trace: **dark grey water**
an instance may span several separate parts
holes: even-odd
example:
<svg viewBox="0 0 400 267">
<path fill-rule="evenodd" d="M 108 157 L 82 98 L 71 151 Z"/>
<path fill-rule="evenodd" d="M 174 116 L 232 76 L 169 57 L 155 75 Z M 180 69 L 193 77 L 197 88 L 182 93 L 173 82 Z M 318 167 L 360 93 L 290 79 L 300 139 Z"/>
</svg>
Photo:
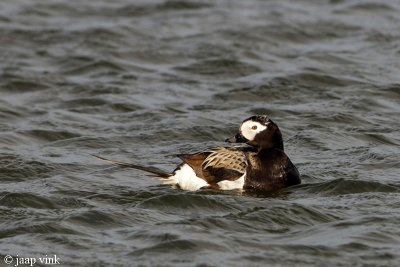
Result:
<svg viewBox="0 0 400 267">
<path fill-rule="evenodd" d="M 6 255 L 13 256 L 13 267 L 18 258 L 57 256 L 61 266 L 398 266 L 400 259 L 400 133 L 400 2 L 396 0 L 378 1 L 231 1 L 127 1 L 10 0 L 0 2 L 0 238 L 1 266 Z M 88 154 L 95 154 L 172 170 L 179 161 L 173 155 L 221 145 L 223 140 L 235 132 L 241 120 L 252 114 L 269 114 L 283 131 L 287 153 L 302 173 L 303 185 L 265 196 L 241 195 L 223 192 L 185 192 L 160 185 L 139 171 L 111 167 L 93 159 Z"/>
</svg>

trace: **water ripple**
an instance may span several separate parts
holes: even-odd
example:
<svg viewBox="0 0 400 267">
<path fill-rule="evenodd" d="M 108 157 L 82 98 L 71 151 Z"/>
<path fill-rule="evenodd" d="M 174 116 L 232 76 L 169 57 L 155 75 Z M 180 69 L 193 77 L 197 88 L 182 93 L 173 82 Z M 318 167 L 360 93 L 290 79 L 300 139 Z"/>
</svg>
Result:
<svg viewBox="0 0 400 267">
<path fill-rule="evenodd" d="M 0 194 L 0 244 L 5 254 L 33 257 L 56 254 L 65 266 L 218 266 L 350 266 L 398 266 L 400 237 L 398 222 L 400 217 L 399 146 L 399 36 L 398 1 L 304 1 L 221 0 L 217 1 L 111 1 L 81 2 L 36 0 L 38 1 L 0 1 L 0 175 L 2 187 Z M 180 160 L 173 155 L 224 145 L 223 140 L 237 132 L 240 121 L 254 113 L 268 114 L 280 126 L 284 139 L 286 152 L 299 169 L 303 184 L 263 195 L 256 192 L 221 192 L 210 190 L 186 192 L 166 186 L 136 170 L 111 167 L 95 160 L 91 154 L 173 170 Z"/>
</svg>

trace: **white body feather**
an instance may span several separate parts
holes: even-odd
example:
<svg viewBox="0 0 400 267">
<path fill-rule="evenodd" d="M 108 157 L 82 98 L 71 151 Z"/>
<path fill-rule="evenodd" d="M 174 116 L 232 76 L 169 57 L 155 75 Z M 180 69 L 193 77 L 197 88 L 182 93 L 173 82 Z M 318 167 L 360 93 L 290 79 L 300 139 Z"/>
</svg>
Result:
<svg viewBox="0 0 400 267">
<path fill-rule="evenodd" d="M 244 185 L 245 175 L 244 173 L 240 178 L 237 179 L 232 181 L 228 180 L 224 180 L 217 183 L 218 184 L 220 189 L 223 190 L 242 190 Z"/>
<path fill-rule="evenodd" d="M 178 185 L 181 189 L 191 191 L 195 191 L 201 188 L 209 185 L 206 181 L 196 176 L 195 172 L 194 171 L 188 164 L 183 164 L 180 169 L 176 170 L 174 175 L 169 177 L 170 178 L 161 178 L 160 181 L 164 184 L 174 185 Z"/>
<path fill-rule="evenodd" d="M 178 185 L 181 189 L 190 191 L 194 191 L 198 190 L 203 187 L 209 186 L 209 184 L 204 180 L 196 176 L 194 170 L 187 164 L 183 164 L 180 169 L 176 170 L 174 175 L 167 178 L 161 178 L 159 179 L 163 184 L 174 185 Z M 243 189 L 245 174 L 241 176 L 241 177 L 234 181 L 224 180 L 217 183 L 221 190 L 228 190 Z"/>
</svg>

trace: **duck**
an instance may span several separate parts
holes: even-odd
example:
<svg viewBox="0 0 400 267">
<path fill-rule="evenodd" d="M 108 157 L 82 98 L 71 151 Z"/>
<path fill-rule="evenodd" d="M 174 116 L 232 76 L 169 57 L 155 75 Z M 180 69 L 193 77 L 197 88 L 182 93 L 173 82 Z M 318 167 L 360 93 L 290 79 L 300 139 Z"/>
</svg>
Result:
<svg viewBox="0 0 400 267">
<path fill-rule="evenodd" d="M 183 161 L 171 173 L 154 167 L 120 161 L 110 160 L 100 156 L 92 155 L 96 158 L 118 166 L 131 168 L 143 171 L 156 178 L 162 183 L 185 190 L 192 191 L 203 189 L 254 191 L 273 191 L 301 183 L 299 171 L 284 152 L 283 138 L 279 127 L 266 115 L 255 115 L 246 119 L 241 123 L 237 134 L 225 140 L 228 143 L 241 145 L 222 146 L 195 153 L 176 155 Z"/>
</svg>

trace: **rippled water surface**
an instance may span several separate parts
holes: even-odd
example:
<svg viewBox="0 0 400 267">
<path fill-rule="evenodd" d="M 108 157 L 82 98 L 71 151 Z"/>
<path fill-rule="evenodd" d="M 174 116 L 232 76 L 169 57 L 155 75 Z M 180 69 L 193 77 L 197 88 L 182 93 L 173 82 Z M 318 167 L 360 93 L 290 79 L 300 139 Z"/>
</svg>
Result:
<svg viewBox="0 0 400 267">
<path fill-rule="evenodd" d="M 399 266 L 400 258 L 400 133 L 400 2 L 396 0 L 256 1 L 224 0 L 210 1 L 129 1 L 8 0 L 0 2 L 0 234 L 1 267 L 4 256 L 21 257 L 57 256 L 61 266 Z M 283 133 L 287 153 L 302 174 L 303 184 L 264 196 L 212 191 L 187 192 L 160 185 L 140 171 L 111 167 L 92 158 L 91 154 L 172 170 L 179 161 L 174 155 L 220 145 L 225 138 L 235 133 L 240 122 L 252 114 L 267 114 L 278 123 Z"/>
</svg>

